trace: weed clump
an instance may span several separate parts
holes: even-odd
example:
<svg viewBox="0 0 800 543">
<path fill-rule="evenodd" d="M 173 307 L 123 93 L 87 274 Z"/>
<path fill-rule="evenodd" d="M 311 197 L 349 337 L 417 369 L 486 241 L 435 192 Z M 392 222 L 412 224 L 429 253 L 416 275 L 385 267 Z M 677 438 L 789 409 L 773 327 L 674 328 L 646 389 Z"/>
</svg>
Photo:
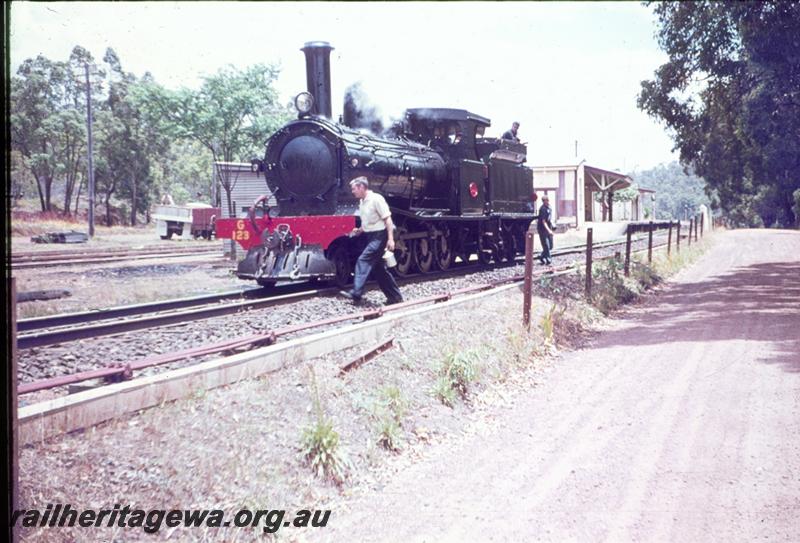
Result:
<svg viewBox="0 0 800 543">
<path fill-rule="evenodd" d="M 309 370 L 313 405 L 316 417 L 315 423 L 309 427 L 303 429 L 301 441 L 301 453 L 304 460 L 309 465 L 316 476 L 322 478 L 327 478 L 338 484 L 342 483 L 346 478 L 351 465 L 340 447 L 339 433 L 334 430 L 332 422 L 324 416 L 314 371 L 312 366 Z"/>
<path fill-rule="evenodd" d="M 631 275 L 636 282 L 645 290 L 650 288 L 663 281 L 662 275 L 658 272 L 654 266 L 641 262 L 631 262 Z"/>
<path fill-rule="evenodd" d="M 478 365 L 482 355 L 476 348 L 464 351 L 452 350 L 446 353 L 441 365 L 438 379 L 434 387 L 434 394 L 444 404 L 452 407 L 457 397 L 466 399 L 471 385 L 477 378 L 478 372 Z"/>
<path fill-rule="evenodd" d="M 545 344 L 549 345 L 553 345 L 555 341 L 555 330 L 558 319 L 562 317 L 566 310 L 566 306 L 562 306 L 559 310 L 557 303 L 553 305 L 543 316 L 541 322 L 541 327 Z"/>
<path fill-rule="evenodd" d="M 593 282 L 591 303 L 603 313 L 607 315 L 618 307 L 635 299 L 638 294 L 638 289 L 635 283 L 624 277 L 624 265 L 616 259 L 611 259 L 593 267 L 592 272 Z"/>
<path fill-rule="evenodd" d="M 373 409 L 373 415 L 377 422 L 378 444 L 387 449 L 387 450 L 396 451 L 402 448 L 402 421 L 407 407 L 407 403 L 400 390 L 397 386 L 387 386 L 382 390 L 379 398 L 375 403 Z"/>
<path fill-rule="evenodd" d="M 504 354 L 507 354 L 509 358 L 515 365 L 520 366 L 528 364 L 535 358 L 543 354 L 543 350 L 540 344 L 532 334 L 526 330 L 523 326 L 519 325 L 508 329 L 505 336 L 506 342 Z"/>
</svg>

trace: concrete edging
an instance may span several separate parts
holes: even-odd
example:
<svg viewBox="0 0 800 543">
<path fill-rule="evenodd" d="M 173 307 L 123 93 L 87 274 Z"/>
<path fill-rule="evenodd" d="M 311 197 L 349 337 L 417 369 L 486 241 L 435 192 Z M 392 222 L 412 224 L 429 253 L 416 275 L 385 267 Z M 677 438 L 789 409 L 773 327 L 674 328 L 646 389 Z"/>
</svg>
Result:
<svg viewBox="0 0 800 543">
<path fill-rule="evenodd" d="M 398 320 L 465 304 L 478 303 L 483 299 L 521 286 L 515 282 L 496 288 L 395 314 L 390 314 L 343 329 L 334 329 L 228 357 L 201 363 L 196 365 L 106 386 L 19 408 L 18 414 L 20 443 L 24 445 L 83 428 L 89 427 L 125 414 L 189 396 L 196 389 L 206 390 L 230 384 L 276 371 L 286 366 L 372 341 L 378 341 Z"/>
</svg>

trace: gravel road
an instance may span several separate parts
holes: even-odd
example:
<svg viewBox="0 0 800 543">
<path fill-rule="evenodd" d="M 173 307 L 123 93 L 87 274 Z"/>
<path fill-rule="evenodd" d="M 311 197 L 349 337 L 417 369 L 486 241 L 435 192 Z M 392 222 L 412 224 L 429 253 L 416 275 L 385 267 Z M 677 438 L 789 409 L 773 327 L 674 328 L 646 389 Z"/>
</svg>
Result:
<svg viewBox="0 0 800 543">
<path fill-rule="evenodd" d="M 331 541 L 508 541 L 512 540 L 651 541 L 800 541 L 800 232 L 742 229 L 721 234 L 712 249 L 646 303 L 627 312 L 614 328 L 599 335 L 585 349 L 564 355 L 539 388 L 517 397 L 512 408 L 499 409 L 491 417 L 496 423 L 452 446 L 436 448 L 428 458 L 400 473 L 383 489 L 353 498 L 347 510 L 334 511 L 328 527 L 314 534 Z"/>
</svg>

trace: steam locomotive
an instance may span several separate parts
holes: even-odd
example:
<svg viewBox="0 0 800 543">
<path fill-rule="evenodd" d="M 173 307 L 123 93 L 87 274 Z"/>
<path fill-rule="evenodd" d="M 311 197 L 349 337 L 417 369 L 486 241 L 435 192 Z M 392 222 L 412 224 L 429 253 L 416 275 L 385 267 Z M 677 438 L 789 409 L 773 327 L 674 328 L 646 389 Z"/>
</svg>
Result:
<svg viewBox="0 0 800 543">
<path fill-rule="evenodd" d="M 381 136 L 355 129 L 353 107 L 345 107 L 345 117 L 337 123 L 331 120 L 330 53 L 332 47 L 326 42 L 305 43 L 308 92 L 300 93 L 295 100 L 299 118 L 282 127 L 267 141 L 264 160 L 253 160 L 253 168 L 263 173 L 278 206 L 269 209 L 266 196 L 257 199 L 245 217 L 217 220 L 217 237 L 236 240 L 248 252 L 238 265 L 237 276 L 268 286 L 284 280 L 325 279 L 342 286 L 350 281 L 354 263 L 360 251 L 357 238 L 347 236 L 357 224 L 358 201 L 350 193 L 349 180 L 362 175 L 369 179 L 371 188 L 386 197 L 395 225 L 397 275 L 449 269 L 458 257 L 465 262 L 474 254 L 483 263 L 508 261 L 524 250 L 524 234 L 534 217 L 533 171 L 526 166 L 526 146 L 512 141 L 483 137 L 491 120 L 462 109 L 436 108 L 407 109 L 404 118 Z"/>
</svg>

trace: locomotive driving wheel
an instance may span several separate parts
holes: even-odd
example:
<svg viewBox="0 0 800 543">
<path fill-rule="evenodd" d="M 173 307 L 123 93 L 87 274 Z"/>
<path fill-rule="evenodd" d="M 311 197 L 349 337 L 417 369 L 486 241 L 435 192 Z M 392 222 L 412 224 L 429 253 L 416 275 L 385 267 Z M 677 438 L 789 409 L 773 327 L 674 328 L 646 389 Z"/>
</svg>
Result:
<svg viewBox="0 0 800 543">
<path fill-rule="evenodd" d="M 412 265 L 412 254 L 410 244 L 410 240 L 405 240 L 404 238 L 408 233 L 408 229 L 403 225 L 401 225 L 396 228 L 395 237 L 395 248 L 394 253 L 397 264 L 395 268 L 397 274 L 401 276 L 409 275 Z"/>
<path fill-rule="evenodd" d="M 331 259 L 335 268 L 335 274 L 332 281 L 336 287 L 343 288 L 347 286 L 351 278 L 352 266 L 345 246 L 339 246 L 331 253 Z"/>
<path fill-rule="evenodd" d="M 449 228 L 445 227 L 441 229 L 441 234 L 435 238 L 433 242 L 434 259 L 438 268 L 443 271 L 449 269 L 455 258 L 455 254 L 453 242 Z"/>
<path fill-rule="evenodd" d="M 434 258 L 433 241 L 427 237 L 423 237 L 412 240 L 414 262 L 421 273 L 426 273 L 430 272 L 433 266 Z"/>
</svg>

